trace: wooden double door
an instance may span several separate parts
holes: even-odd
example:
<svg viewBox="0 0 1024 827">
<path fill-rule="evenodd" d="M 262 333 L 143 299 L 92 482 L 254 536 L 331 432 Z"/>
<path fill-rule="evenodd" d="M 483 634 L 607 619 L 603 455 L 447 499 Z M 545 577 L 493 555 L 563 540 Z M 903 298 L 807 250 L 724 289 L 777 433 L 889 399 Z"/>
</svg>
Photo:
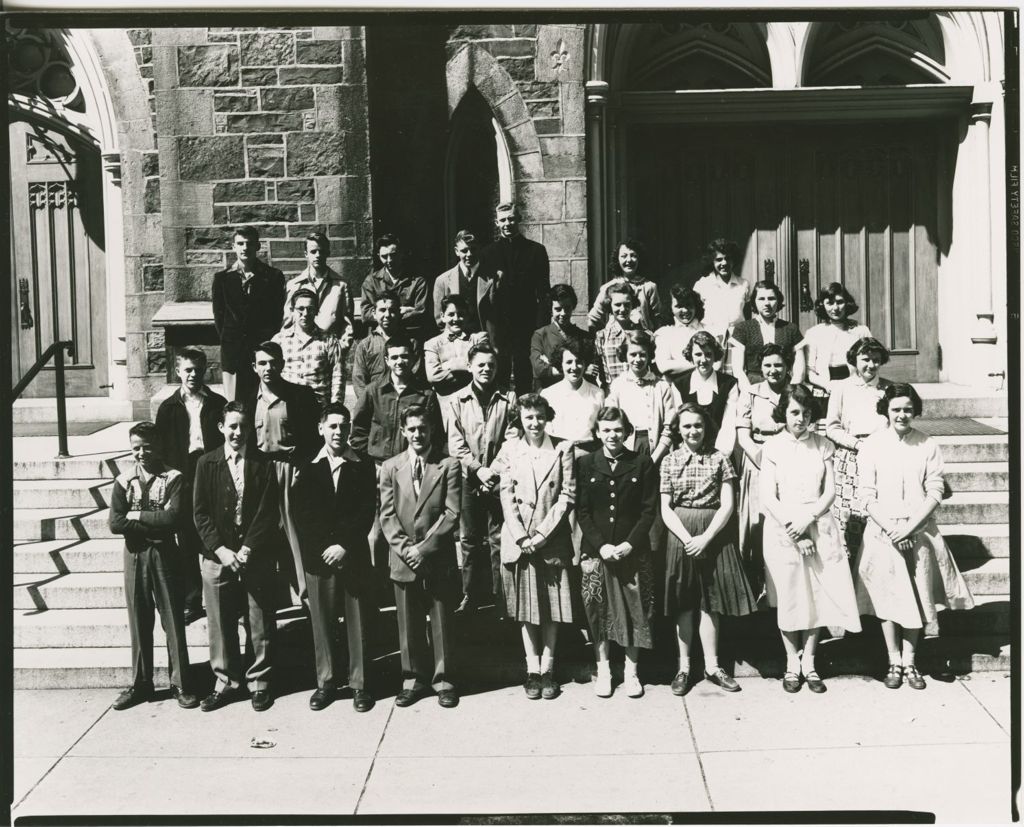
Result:
<svg viewBox="0 0 1024 827">
<path fill-rule="evenodd" d="M 19 380 L 54 340 L 70 340 L 73 344 L 70 360 L 65 356 L 67 393 L 71 396 L 103 396 L 108 377 L 106 281 L 100 159 L 98 151 L 81 140 L 37 122 L 13 119 L 9 126 L 10 154 L 11 355 L 14 380 Z M 27 388 L 24 396 L 47 397 L 56 394 L 52 360 Z"/>
<path fill-rule="evenodd" d="M 620 158 L 626 193 L 619 225 L 647 242 L 664 295 L 675 282 L 691 284 L 704 274 L 700 255 L 708 240 L 725 236 L 739 244 L 741 273 L 751 284 L 772 272 L 786 299 L 782 315 L 806 330 L 817 321 L 810 303 L 821 287 L 835 280 L 844 283 L 860 305 L 856 316 L 893 352 L 884 374 L 891 379 L 937 381 L 940 364 L 937 331 L 937 268 L 940 245 L 938 228 L 943 199 L 949 199 L 940 168 L 945 124 L 793 125 L 706 127 L 689 125 L 637 124 L 626 127 Z"/>
</svg>

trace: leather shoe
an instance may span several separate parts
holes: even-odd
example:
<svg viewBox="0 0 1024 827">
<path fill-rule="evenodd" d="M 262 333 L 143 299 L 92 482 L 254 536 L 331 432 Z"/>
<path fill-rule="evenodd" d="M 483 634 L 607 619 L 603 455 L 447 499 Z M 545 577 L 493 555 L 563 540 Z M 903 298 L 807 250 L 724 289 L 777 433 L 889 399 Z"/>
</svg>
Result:
<svg viewBox="0 0 1024 827">
<path fill-rule="evenodd" d="M 186 611 L 184 617 L 184 624 L 187 626 L 204 617 L 206 613 L 201 607 L 200 609 L 194 610 Z"/>
<path fill-rule="evenodd" d="M 884 680 L 884 687 L 892 689 L 897 689 L 902 685 L 903 677 L 903 671 L 901 666 L 897 664 L 890 664 L 887 674 Z"/>
<path fill-rule="evenodd" d="M 540 699 L 542 695 L 542 682 L 540 674 L 530 672 L 527 676 L 524 686 L 524 690 L 527 698 L 531 700 Z"/>
<path fill-rule="evenodd" d="M 734 678 L 728 675 L 722 668 L 717 668 L 714 673 L 709 673 L 705 672 L 705 678 L 710 682 L 729 692 L 739 692 L 741 688 Z"/>
<path fill-rule="evenodd" d="M 193 709 L 199 706 L 199 699 L 193 694 L 182 690 L 176 686 L 171 686 L 171 695 L 176 699 L 179 706 L 184 709 Z"/>
<path fill-rule="evenodd" d="M 153 690 L 152 686 L 136 685 L 123 690 L 112 704 L 112 709 L 120 711 L 148 701 L 152 698 Z"/>
<path fill-rule="evenodd" d="M 444 708 L 453 708 L 457 706 L 459 702 L 459 697 L 456 691 L 452 689 L 446 689 L 444 690 L 440 690 L 437 694 L 438 704 Z"/>
<path fill-rule="evenodd" d="M 374 699 L 370 692 L 364 689 L 357 689 L 353 691 L 353 707 L 358 712 L 368 712 L 374 707 L 375 703 Z"/>
<path fill-rule="evenodd" d="M 213 711 L 238 700 L 240 693 L 236 690 L 229 690 L 217 691 L 215 690 L 201 701 L 200 706 L 201 710 L 205 712 Z"/>
<path fill-rule="evenodd" d="M 269 690 L 256 690 L 251 693 L 251 701 L 252 707 L 255 711 L 260 712 L 265 711 L 271 707 L 273 703 L 272 697 Z"/>
<path fill-rule="evenodd" d="M 800 691 L 802 684 L 800 675 L 794 672 L 786 672 L 783 678 L 783 689 L 788 693 L 794 694 Z"/>
<path fill-rule="evenodd" d="M 903 672 L 906 682 L 912 689 L 919 690 L 925 689 L 927 684 L 914 665 L 904 666 Z"/>
<path fill-rule="evenodd" d="M 548 700 L 558 697 L 560 693 L 560 686 L 553 676 L 553 672 L 549 671 L 543 674 L 541 678 L 541 697 Z"/>
<path fill-rule="evenodd" d="M 316 711 L 322 710 L 331 704 L 336 699 L 336 688 L 332 686 L 318 687 L 309 699 L 309 706 L 311 710 Z"/>
<path fill-rule="evenodd" d="M 813 671 L 806 673 L 805 678 L 808 688 L 812 692 L 818 694 L 825 693 L 828 689 L 816 671 Z"/>
<path fill-rule="evenodd" d="M 395 698 L 395 705 L 399 707 L 408 707 L 414 704 L 425 695 L 425 691 L 421 688 L 415 688 L 411 689 L 402 689 Z"/>
<path fill-rule="evenodd" d="M 688 673 L 684 671 L 679 671 L 674 678 L 671 684 L 671 690 L 674 695 L 682 697 L 686 694 L 688 681 Z"/>
</svg>

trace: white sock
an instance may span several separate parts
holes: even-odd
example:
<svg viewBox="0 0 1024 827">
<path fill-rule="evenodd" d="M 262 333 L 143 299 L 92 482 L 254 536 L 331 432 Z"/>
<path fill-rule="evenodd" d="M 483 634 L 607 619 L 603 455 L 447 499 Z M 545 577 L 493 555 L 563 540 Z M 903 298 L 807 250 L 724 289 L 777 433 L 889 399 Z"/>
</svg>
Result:
<svg viewBox="0 0 1024 827">
<path fill-rule="evenodd" d="M 804 652 L 801 659 L 802 674 L 806 675 L 816 671 L 814 663 L 814 655 Z"/>
<path fill-rule="evenodd" d="M 548 673 L 553 671 L 553 656 L 541 656 L 539 661 L 541 674 Z"/>
<path fill-rule="evenodd" d="M 610 673 L 610 662 L 606 660 L 597 661 L 597 672 L 599 676 L 606 673 Z"/>
<path fill-rule="evenodd" d="M 719 669 L 719 665 L 717 656 L 709 656 L 705 655 L 705 670 L 708 674 L 713 673 Z"/>
<path fill-rule="evenodd" d="M 915 653 L 904 653 L 902 657 L 902 663 L 903 667 L 911 667 L 915 666 Z"/>
<path fill-rule="evenodd" d="M 625 658 L 623 668 L 624 676 L 635 676 L 637 672 L 637 664 Z"/>
<path fill-rule="evenodd" d="M 684 658 L 680 657 L 679 662 L 678 671 L 688 673 L 690 672 L 690 658 L 688 657 Z"/>
<path fill-rule="evenodd" d="M 901 656 L 899 652 L 894 650 L 888 650 L 889 664 L 892 665 L 901 665 Z"/>
<path fill-rule="evenodd" d="M 787 655 L 786 666 L 786 671 L 795 674 L 800 674 L 800 667 L 801 663 L 799 654 L 793 654 L 791 655 Z"/>
<path fill-rule="evenodd" d="M 526 656 L 527 671 L 531 674 L 540 673 L 540 656 Z"/>
</svg>

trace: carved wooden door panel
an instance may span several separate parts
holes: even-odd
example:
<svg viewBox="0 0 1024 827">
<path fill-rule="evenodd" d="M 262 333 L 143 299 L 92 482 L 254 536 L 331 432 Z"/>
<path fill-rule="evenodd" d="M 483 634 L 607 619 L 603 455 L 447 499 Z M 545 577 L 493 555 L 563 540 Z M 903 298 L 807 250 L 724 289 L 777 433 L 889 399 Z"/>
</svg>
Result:
<svg viewBox="0 0 1024 827">
<path fill-rule="evenodd" d="M 69 339 L 74 345 L 65 370 L 67 393 L 73 396 L 103 396 L 101 388 L 107 381 L 107 316 L 101 178 L 98 153 L 73 138 L 35 123 L 16 121 L 9 126 L 11 169 L 11 212 L 12 367 L 15 379 L 20 378 L 55 339 Z M 25 396 L 45 397 L 55 395 L 52 361 L 27 388 Z"/>
</svg>

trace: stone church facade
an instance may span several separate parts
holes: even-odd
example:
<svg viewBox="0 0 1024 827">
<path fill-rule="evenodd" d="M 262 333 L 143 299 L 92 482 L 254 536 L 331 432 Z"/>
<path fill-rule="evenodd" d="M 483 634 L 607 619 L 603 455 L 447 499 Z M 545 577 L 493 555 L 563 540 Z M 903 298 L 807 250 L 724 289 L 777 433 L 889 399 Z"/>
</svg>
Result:
<svg viewBox="0 0 1024 827">
<path fill-rule="evenodd" d="M 807 301 L 828 281 L 843 280 L 859 298 L 865 321 L 894 352 L 893 370 L 909 380 L 991 386 L 1005 370 L 1007 200 L 1004 50 L 1011 31 L 1002 12 L 944 11 L 878 19 L 825 18 L 806 22 L 702 19 L 691 12 L 644 22 L 468 25 L 395 21 L 363 26 L 318 25 L 106 29 L 8 28 L 13 274 L 12 352 L 16 379 L 56 336 L 74 338 L 68 391 L 76 397 L 119 400 L 140 417 L 171 379 L 174 348 L 199 343 L 218 361 L 208 300 L 212 273 L 226 265 L 232 225 L 256 224 L 268 262 L 290 274 L 302 269 L 303 237 L 321 230 L 332 240 L 331 266 L 360 280 L 371 268 L 372 238 L 388 230 L 404 239 L 414 269 L 429 280 L 452 264 L 451 237 L 463 227 L 489 234 L 491 205 L 513 197 L 522 207 L 524 233 L 548 246 L 553 282 L 568 282 L 588 300 L 604 278 L 611 247 L 626 236 L 645 240 L 661 290 L 699 278 L 701 246 L 715 236 L 733 237 L 742 249 L 741 271 L 750 282 L 771 275 L 784 290 L 791 315 L 804 328 L 815 322 Z M 52 395 L 52 380 L 34 383 L 30 394 Z"/>
</svg>

